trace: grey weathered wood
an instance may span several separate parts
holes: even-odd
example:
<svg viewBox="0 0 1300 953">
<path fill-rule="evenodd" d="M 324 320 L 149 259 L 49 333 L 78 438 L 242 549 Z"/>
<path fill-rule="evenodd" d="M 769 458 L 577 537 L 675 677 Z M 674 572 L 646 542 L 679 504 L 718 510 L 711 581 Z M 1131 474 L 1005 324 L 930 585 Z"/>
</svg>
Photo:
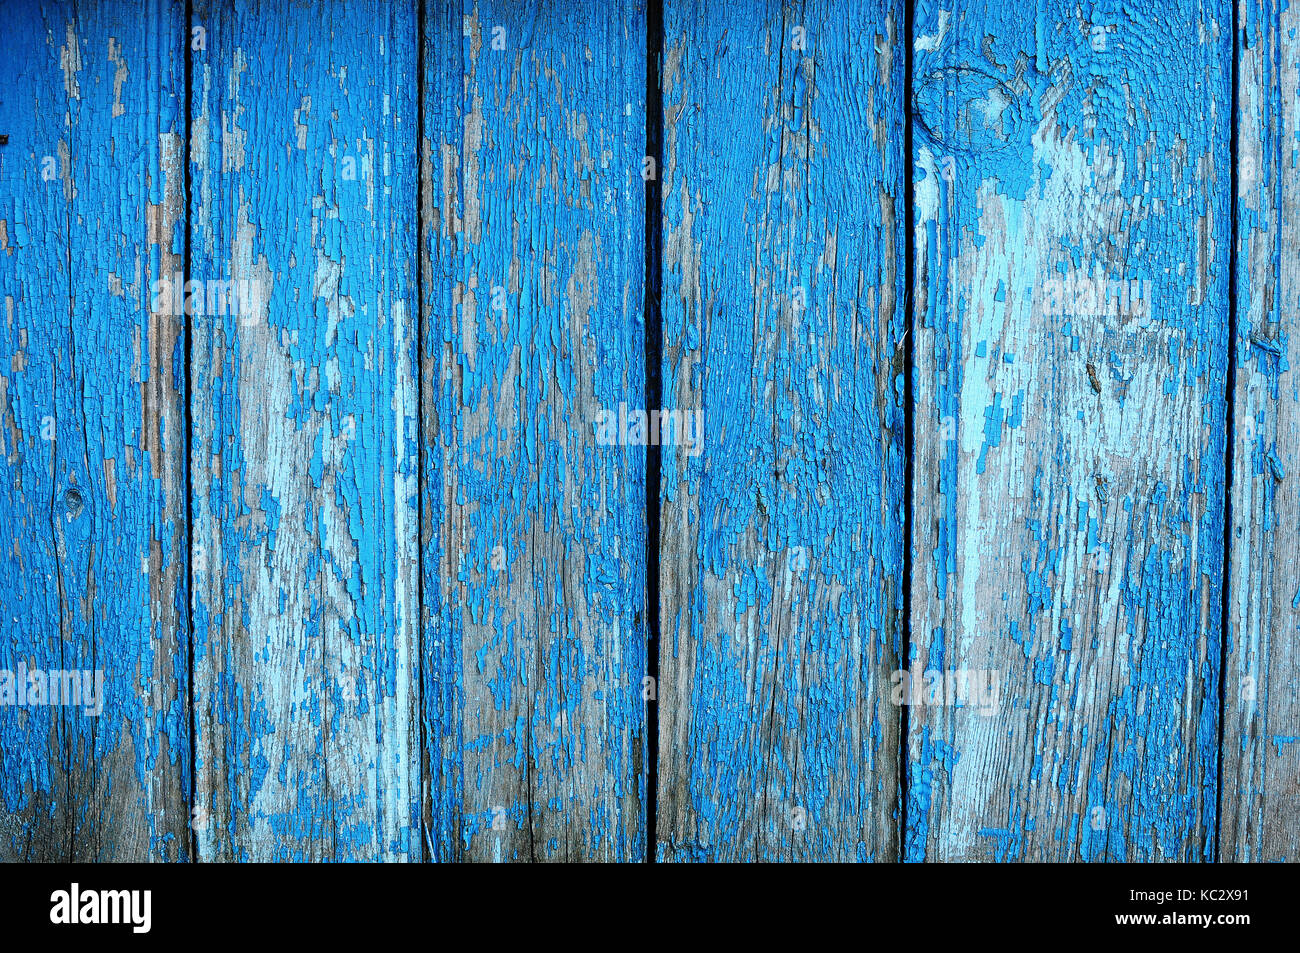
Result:
<svg viewBox="0 0 1300 953">
<path fill-rule="evenodd" d="M 603 446 L 594 429 L 599 411 L 640 402 L 643 380 L 644 15 L 638 3 L 621 1 L 599 7 L 586 4 L 529 6 L 506 2 L 426 6 L 423 171 L 424 282 L 423 365 L 425 721 L 430 852 L 438 860 L 640 860 L 644 854 L 644 450 L 637 446 Z"/>
<path fill-rule="evenodd" d="M 987 717 L 974 704 L 913 706 L 910 713 L 907 858 L 936 860 L 1200 860 L 1213 856 L 1220 650 L 1229 243 L 1230 7 L 1184 1 L 1083 18 L 1074 4 L 1050 2 L 947 8 L 921 2 L 915 18 L 916 186 L 916 437 L 912 628 L 919 671 L 994 673 L 999 691 Z M 1125 283 L 1129 301 L 1098 304 L 1079 281 L 1068 292 L 1047 283 L 1074 277 Z"/>
<path fill-rule="evenodd" d="M 1294 375 L 1300 356 L 1293 328 L 1300 299 L 1300 216 L 1295 212 L 1300 186 L 1294 143 L 1300 131 L 1300 89 L 1296 80 L 1300 54 L 1300 12 L 1292 5 L 1267 2 L 1240 6 L 1237 178 L 1237 320 L 1231 516 L 1228 653 L 1224 689 L 1223 773 L 1219 860 L 1247 862 L 1300 860 L 1300 590 L 1300 473 L 1300 392 Z"/>
<path fill-rule="evenodd" d="M 664 405 L 703 422 L 700 454 L 678 445 L 663 448 L 658 858 L 665 860 L 895 860 L 898 851 L 897 762 L 900 710 L 889 702 L 890 672 L 899 666 L 904 489 L 903 344 L 904 183 L 902 5 L 889 2 L 788 4 L 745 9 L 723 2 L 682 0 L 665 5 L 663 237 Z"/>
</svg>

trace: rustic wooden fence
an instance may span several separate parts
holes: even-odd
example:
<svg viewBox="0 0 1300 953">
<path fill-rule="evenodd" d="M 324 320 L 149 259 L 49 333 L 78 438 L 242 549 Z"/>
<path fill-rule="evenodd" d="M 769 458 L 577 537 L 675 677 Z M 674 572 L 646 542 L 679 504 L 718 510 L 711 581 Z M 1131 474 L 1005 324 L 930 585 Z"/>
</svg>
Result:
<svg viewBox="0 0 1300 953">
<path fill-rule="evenodd" d="M 27 860 L 1300 860 L 1300 405 L 1289 330 L 1300 295 L 1300 9 L 1284 3 L 881 0 L 423 3 L 15 0 L 0 12 L 0 858 Z"/>
</svg>

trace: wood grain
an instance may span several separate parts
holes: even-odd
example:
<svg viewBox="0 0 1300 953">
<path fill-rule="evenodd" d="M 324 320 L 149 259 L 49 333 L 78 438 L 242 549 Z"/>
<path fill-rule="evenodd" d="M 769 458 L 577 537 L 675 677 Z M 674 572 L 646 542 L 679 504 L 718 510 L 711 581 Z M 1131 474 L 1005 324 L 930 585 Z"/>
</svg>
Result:
<svg viewBox="0 0 1300 953">
<path fill-rule="evenodd" d="M 663 448 L 658 857 L 662 860 L 896 860 L 899 708 L 889 703 L 889 685 L 900 651 L 905 439 L 902 401 L 904 249 L 902 4 L 786 4 L 759 12 L 721 2 L 684 0 L 665 4 L 663 238 L 664 403 L 670 410 L 701 415 L 703 445 Z"/>
<path fill-rule="evenodd" d="M 1229 242 L 1231 9 L 1224 3 L 1179 3 L 1099 9 L 1088 19 L 1064 1 L 951 9 L 927 0 L 915 12 L 913 90 L 916 114 L 916 368 L 913 663 L 920 671 L 990 673 L 1000 680 L 993 705 L 916 704 L 909 711 L 908 860 L 1205 860 L 1214 855 L 1224 497 Z"/>
<path fill-rule="evenodd" d="M 621 0 L 604 6 L 497 3 L 426 5 L 423 153 L 424 307 L 422 364 L 424 481 L 423 554 L 429 853 L 437 860 L 640 860 L 645 853 L 644 449 L 598 443 L 595 424 L 601 411 L 639 403 L 642 394 L 645 28 L 641 6 Z"/>
<path fill-rule="evenodd" d="M 1224 686 L 1223 777 L 1220 861 L 1300 861 L 1300 647 L 1295 636 L 1300 627 L 1300 547 L 1294 530 L 1300 517 L 1300 391 L 1290 371 L 1300 360 L 1290 336 L 1300 298 L 1300 266 L 1295 255 L 1300 232 L 1294 201 L 1300 190 L 1295 143 L 1300 131 L 1300 44 L 1300 12 L 1283 4 L 1270 2 L 1254 5 L 1242 4 L 1239 11 L 1236 272 L 1236 374 L 1233 395 L 1233 451 L 1227 665 Z"/>
<path fill-rule="evenodd" d="M 206 49 L 193 53 L 192 280 L 249 282 L 253 300 L 224 315 L 209 306 L 193 316 L 193 501 L 197 838 L 203 860 L 419 860 L 418 527 L 415 219 L 418 202 L 415 75 L 418 30 L 413 11 L 381 2 L 279 4 L 269 1 L 238 4 L 198 2 L 192 24 L 205 30 Z"/>
<path fill-rule="evenodd" d="M 186 859 L 189 851 L 186 804 L 189 769 L 183 363 L 176 362 L 184 319 L 150 313 L 149 278 L 156 269 L 173 267 L 182 236 L 183 24 L 170 3 L 136 4 L 55 3 L 5 8 L 6 53 L 0 59 L 0 129 L 9 139 L 0 149 L 0 370 L 0 603 L 0 860 L 134 861 Z M 14 694 L 33 672 L 76 672 L 94 698 L 90 706 L 25 706 Z"/>
</svg>

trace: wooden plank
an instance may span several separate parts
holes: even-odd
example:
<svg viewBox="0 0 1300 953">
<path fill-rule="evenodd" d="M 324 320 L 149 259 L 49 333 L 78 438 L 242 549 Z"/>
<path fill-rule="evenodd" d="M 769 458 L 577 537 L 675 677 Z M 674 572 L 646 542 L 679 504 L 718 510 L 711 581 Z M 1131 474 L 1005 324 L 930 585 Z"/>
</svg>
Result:
<svg viewBox="0 0 1300 953">
<path fill-rule="evenodd" d="M 916 106 L 916 418 L 913 610 L 915 669 L 988 679 L 960 705 L 914 704 L 909 714 L 908 860 L 1203 860 L 1214 856 L 1223 529 L 1229 250 L 1231 8 L 1224 2 L 1098 8 L 1089 18 L 1061 0 L 962 8 L 925 0 L 915 13 L 913 88 Z"/>
<path fill-rule="evenodd" d="M 426 5 L 422 219 L 426 237 L 423 361 L 425 709 L 428 763 L 430 855 L 439 860 L 638 860 L 644 856 L 644 450 L 598 443 L 594 425 L 601 410 L 638 405 L 643 386 L 644 60 L 645 18 L 639 4 L 524 6 L 503 2 Z"/>
<path fill-rule="evenodd" d="M 225 3 L 200 1 L 191 21 L 206 48 L 193 52 L 192 276 L 206 293 L 201 314 L 193 314 L 193 480 L 196 769 L 199 854 L 203 860 L 403 860 L 420 858 L 418 676 L 416 277 L 416 25 L 413 11 L 383 2 Z M 244 282 L 244 297 L 221 314 L 218 281 Z"/>
<path fill-rule="evenodd" d="M 683 0 L 666 4 L 663 80 L 665 107 L 663 318 L 663 402 L 690 420 L 700 414 L 702 445 L 663 448 L 658 857 L 663 860 L 896 860 L 898 849 L 899 709 L 889 703 L 890 673 L 899 667 L 904 491 L 904 218 L 902 5 L 893 2 L 788 4 L 752 14 L 714 0 Z"/>
<path fill-rule="evenodd" d="M 184 319 L 150 312 L 150 275 L 173 265 L 182 242 L 183 23 L 169 3 L 95 5 L 60 3 L 19 5 L 5 10 L 6 53 L 0 60 L 0 189 L 0 535 L 5 550 L 0 575 L 0 859 L 30 861 L 132 861 L 185 859 L 189 852 L 186 803 L 189 769 L 183 363 L 177 363 Z M 44 704 L 34 703 L 33 681 L 45 682 Z"/>
<path fill-rule="evenodd" d="M 1300 551 L 1294 530 L 1300 515 L 1300 488 L 1295 475 L 1300 462 L 1300 390 L 1290 372 L 1300 361 L 1290 330 L 1300 298 L 1300 267 L 1293 252 L 1300 237 L 1300 219 L 1293 210 L 1300 183 L 1295 144 L 1300 131 L 1300 10 L 1271 0 L 1239 7 L 1237 193 L 1236 371 L 1233 395 L 1232 545 L 1223 744 L 1223 792 L 1219 860 L 1244 862 L 1300 860 L 1300 650 L 1295 635 L 1300 626 L 1300 596 L 1296 572 Z"/>
</svg>

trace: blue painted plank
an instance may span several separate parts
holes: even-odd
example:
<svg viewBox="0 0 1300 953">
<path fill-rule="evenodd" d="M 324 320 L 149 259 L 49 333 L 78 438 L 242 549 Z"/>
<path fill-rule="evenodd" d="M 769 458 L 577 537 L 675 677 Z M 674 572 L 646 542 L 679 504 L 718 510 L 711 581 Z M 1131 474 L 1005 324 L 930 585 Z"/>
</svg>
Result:
<svg viewBox="0 0 1300 953">
<path fill-rule="evenodd" d="M 637 860 L 643 858 L 645 833 L 644 452 L 640 446 L 606 445 L 595 427 L 601 412 L 638 404 L 643 389 L 644 17 L 640 4 L 526 5 L 504 2 L 426 5 L 423 150 L 424 308 L 422 355 L 424 483 L 424 713 L 427 744 L 429 854 L 437 860 Z"/>
<path fill-rule="evenodd" d="M 952 676 L 953 691 L 925 692 L 909 711 L 908 860 L 1210 860 L 1215 853 L 1229 276 L 1231 9 L 1227 3 L 1097 4 L 1084 13 L 1066 1 L 962 7 L 940 0 L 923 0 L 916 8 L 914 33 L 916 314 L 914 563 L 912 617 L 914 671 Z"/>
<path fill-rule="evenodd" d="M 1227 664 L 1224 677 L 1223 785 L 1220 860 L 1238 862 L 1300 861 L 1300 639 L 1300 581 L 1297 576 L 1300 554 L 1295 528 L 1300 517 L 1300 389 L 1290 372 L 1300 360 L 1292 333 L 1300 297 L 1300 272 L 1294 250 L 1300 240 L 1300 219 L 1294 210 L 1300 191 L 1300 87 L 1298 83 L 1300 12 L 1294 5 L 1269 1 L 1241 6 L 1238 49 L 1237 258 L 1233 455 Z"/>
<path fill-rule="evenodd" d="M 663 860 L 889 861 L 897 859 L 899 708 L 890 702 L 890 681 L 901 647 L 905 438 L 903 404 L 905 251 L 903 5 L 894 2 L 785 4 L 760 10 L 712 0 L 680 0 L 665 5 L 663 232 L 664 405 L 688 422 L 687 441 L 663 448 L 658 857 Z"/>
<path fill-rule="evenodd" d="M 150 312 L 150 276 L 175 267 L 183 239 L 183 23 L 172 4 L 21 2 L 4 7 L 5 50 L 0 70 L 0 195 L 0 547 L 0 859 L 34 861 L 184 860 L 189 854 L 186 799 L 189 786 L 188 652 L 186 574 L 183 317 Z"/>
<path fill-rule="evenodd" d="M 196 775 L 199 855 L 204 860 L 412 860 L 421 858 L 418 693 L 416 262 L 417 161 L 415 77 L 418 33 L 413 10 L 381 2 L 266 3 L 196 3 L 192 18 L 205 47 L 193 53 L 192 280 L 203 282 L 203 307 L 193 315 L 193 482 Z M 223 308 L 222 282 L 233 280 L 240 297 Z"/>
</svg>

